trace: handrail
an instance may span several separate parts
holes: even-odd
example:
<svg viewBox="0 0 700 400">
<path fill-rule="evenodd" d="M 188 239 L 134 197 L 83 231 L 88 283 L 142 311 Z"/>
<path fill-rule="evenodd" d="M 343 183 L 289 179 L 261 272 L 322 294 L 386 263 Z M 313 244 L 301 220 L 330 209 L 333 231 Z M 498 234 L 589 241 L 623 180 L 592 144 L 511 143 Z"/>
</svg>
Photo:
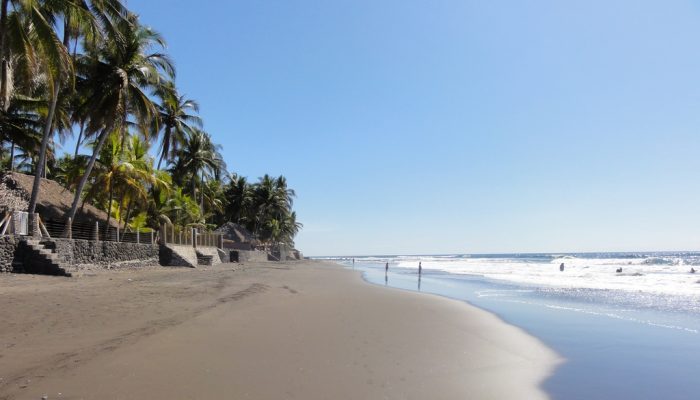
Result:
<svg viewBox="0 0 700 400">
<path fill-rule="evenodd" d="M 223 234 L 209 231 L 202 231 L 197 228 L 176 226 L 172 224 L 162 224 L 158 236 L 161 244 L 185 245 L 195 247 L 208 247 L 223 248 Z"/>
</svg>

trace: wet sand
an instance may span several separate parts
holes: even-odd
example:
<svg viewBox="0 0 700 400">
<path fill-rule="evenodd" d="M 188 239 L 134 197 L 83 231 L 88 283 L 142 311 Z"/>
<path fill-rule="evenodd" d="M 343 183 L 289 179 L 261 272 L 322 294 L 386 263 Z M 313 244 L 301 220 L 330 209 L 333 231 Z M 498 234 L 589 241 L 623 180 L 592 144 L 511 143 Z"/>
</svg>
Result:
<svg viewBox="0 0 700 400">
<path fill-rule="evenodd" d="M 559 357 L 534 338 L 486 312 L 465 303 L 436 296 L 379 287 L 365 283 L 357 272 L 314 261 L 281 263 L 228 264 L 202 269 L 156 268 L 137 271 L 105 271 L 75 278 L 63 278 L 27 275 L 0 275 L 0 399 L 93 399 L 182 399 L 187 398 L 316 399 L 465 399 L 547 399 L 540 386 L 559 361 Z"/>
</svg>

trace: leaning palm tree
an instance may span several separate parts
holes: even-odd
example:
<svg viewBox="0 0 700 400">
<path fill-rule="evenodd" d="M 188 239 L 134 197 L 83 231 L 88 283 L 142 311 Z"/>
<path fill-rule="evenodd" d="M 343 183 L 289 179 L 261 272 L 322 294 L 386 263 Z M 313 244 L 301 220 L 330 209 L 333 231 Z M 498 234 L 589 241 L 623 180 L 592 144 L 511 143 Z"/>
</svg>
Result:
<svg viewBox="0 0 700 400">
<path fill-rule="evenodd" d="M 197 102 L 178 94 L 177 90 L 172 82 L 168 82 L 159 89 L 157 94 L 161 102 L 157 105 L 162 135 L 160 154 L 157 169 L 161 169 L 161 164 L 164 160 L 169 161 L 173 160 L 179 150 L 184 144 L 188 135 L 193 133 L 197 129 L 201 129 L 203 124 L 199 116 L 188 113 L 190 110 L 194 112 L 199 112 L 199 106 Z M 153 127 L 157 129 L 158 125 L 154 124 Z M 153 135 L 159 135 L 158 130 Z"/>
<path fill-rule="evenodd" d="M 74 218 L 83 189 L 87 182 L 98 155 L 108 136 L 114 132 L 120 135 L 126 135 L 127 121 L 130 116 L 145 130 L 146 126 L 155 119 L 157 112 L 155 105 L 146 92 L 153 91 L 167 79 L 174 77 L 174 68 L 167 55 L 151 49 L 165 47 L 165 42 L 157 32 L 139 25 L 137 16 L 130 14 L 126 20 L 119 23 L 118 28 L 124 41 L 112 40 L 102 42 L 98 46 L 86 49 L 86 55 L 79 59 L 78 70 L 81 78 L 79 82 L 85 94 L 85 103 L 79 107 L 78 112 L 86 116 L 86 133 L 96 135 L 93 153 L 87 165 L 85 174 L 78 185 L 73 203 L 66 217 Z"/>
<path fill-rule="evenodd" d="M 44 18 L 36 18 L 36 25 L 43 34 L 41 41 L 43 47 L 48 55 L 45 59 L 50 67 L 47 82 L 49 98 L 49 104 L 43 131 L 30 201 L 28 208 L 30 215 L 34 213 L 40 189 L 40 180 L 44 172 L 47 148 L 53 136 L 54 119 L 62 88 L 72 88 L 74 77 L 74 60 L 70 58 L 69 53 L 71 36 L 77 37 L 82 33 L 87 40 L 94 41 L 100 39 L 103 31 L 116 32 L 113 28 L 113 19 L 118 20 L 127 14 L 120 0 L 46 0 L 40 3 L 42 8 L 38 8 L 39 2 L 23 2 L 29 5 L 33 5 L 31 15 L 40 16 Z M 59 43 L 56 32 L 51 25 L 55 25 L 60 15 L 63 21 L 63 40 Z M 58 124 L 59 131 L 66 129 L 68 118 L 59 113 L 59 119 L 62 123 Z M 63 104 L 67 103 L 66 96 L 73 90 L 64 90 Z M 3 84 L 5 83 L 4 64 L 3 59 L 2 70 Z M 0 97 L 6 93 L 0 84 Z M 2 48 L 2 40 L 0 40 L 0 48 Z M 118 35 L 112 36 L 118 39 Z"/>
</svg>

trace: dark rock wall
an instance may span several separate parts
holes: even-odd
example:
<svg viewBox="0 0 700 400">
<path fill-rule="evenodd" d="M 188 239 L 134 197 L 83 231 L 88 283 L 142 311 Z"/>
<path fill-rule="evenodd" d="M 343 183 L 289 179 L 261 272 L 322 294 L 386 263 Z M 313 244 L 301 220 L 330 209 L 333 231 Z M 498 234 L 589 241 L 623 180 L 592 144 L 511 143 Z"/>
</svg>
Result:
<svg viewBox="0 0 700 400">
<path fill-rule="evenodd" d="M 47 248 L 54 248 L 64 262 L 70 266 L 83 265 L 91 265 L 103 267 L 108 267 L 114 264 L 129 262 L 128 265 L 131 267 L 154 265 L 158 265 L 159 249 L 157 245 L 145 244 L 111 242 L 105 241 L 97 241 L 62 239 L 54 239 L 44 242 Z"/>
<path fill-rule="evenodd" d="M 17 246 L 17 239 L 13 236 L 2 236 L 0 239 L 0 272 L 13 272 L 13 263 Z"/>
</svg>

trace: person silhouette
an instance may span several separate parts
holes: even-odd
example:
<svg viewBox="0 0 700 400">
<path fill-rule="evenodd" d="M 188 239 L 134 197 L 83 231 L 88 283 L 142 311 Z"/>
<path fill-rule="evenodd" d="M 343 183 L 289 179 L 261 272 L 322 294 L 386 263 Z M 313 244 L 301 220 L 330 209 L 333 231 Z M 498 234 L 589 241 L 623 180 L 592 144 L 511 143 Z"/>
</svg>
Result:
<svg viewBox="0 0 700 400">
<path fill-rule="evenodd" d="M 419 275 L 423 274 L 422 273 L 422 264 L 423 263 L 419 262 L 418 271 Z"/>
</svg>

